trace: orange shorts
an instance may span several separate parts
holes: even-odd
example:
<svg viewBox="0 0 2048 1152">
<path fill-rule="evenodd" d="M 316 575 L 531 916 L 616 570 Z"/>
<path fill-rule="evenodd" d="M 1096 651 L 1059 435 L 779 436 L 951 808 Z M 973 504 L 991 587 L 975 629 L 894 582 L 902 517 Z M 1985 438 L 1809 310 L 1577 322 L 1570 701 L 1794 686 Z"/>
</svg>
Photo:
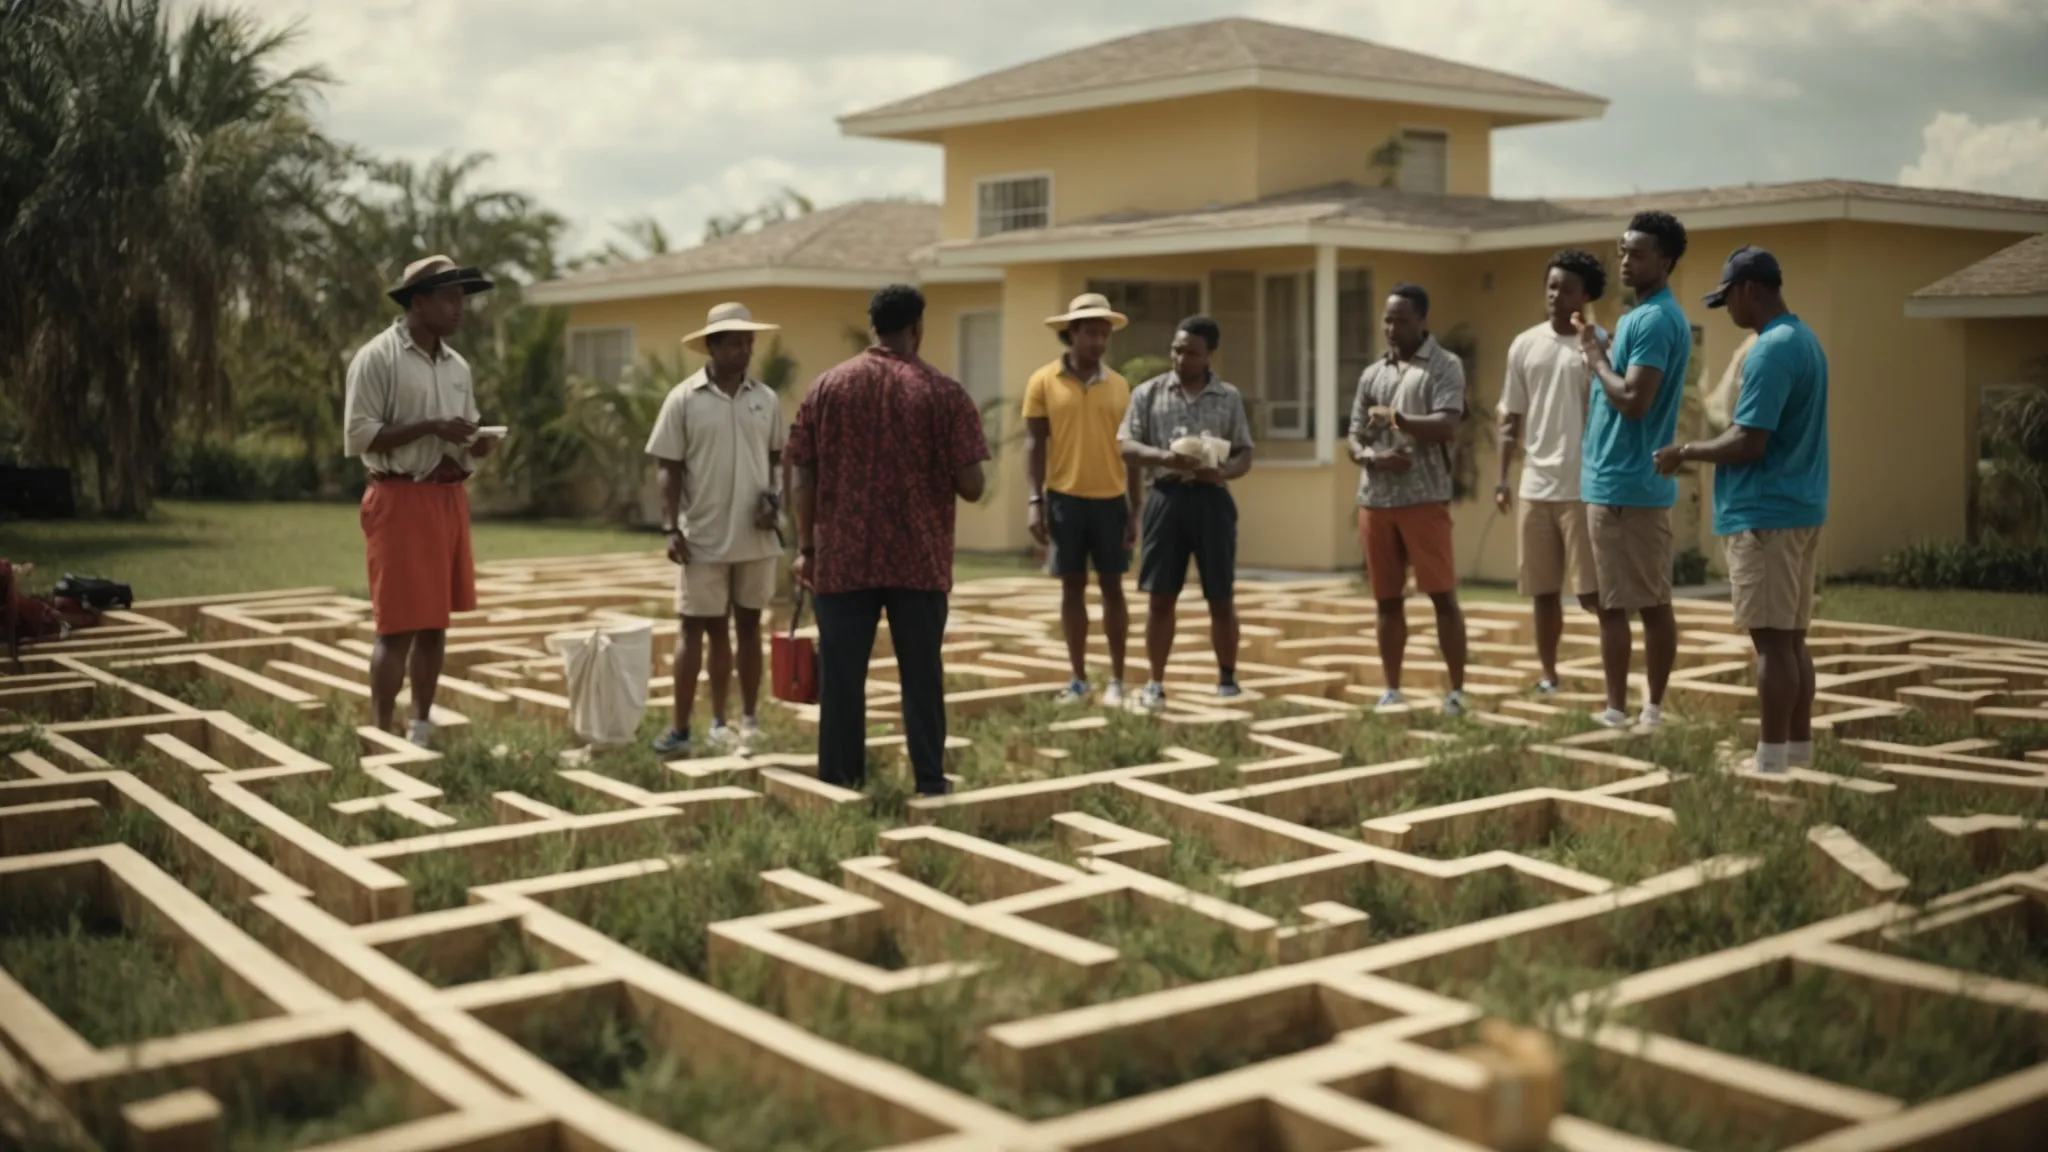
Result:
<svg viewBox="0 0 2048 1152">
<path fill-rule="evenodd" d="M 1437 502 L 1390 508 L 1360 508 L 1359 531 L 1372 595 L 1377 601 L 1402 598 L 1409 566 L 1413 567 L 1417 592 L 1428 595 L 1454 591 L 1457 584 L 1449 503 Z"/>
<path fill-rule="evenodd" d="M 378 636 L 447 629 L 452 613 L 475 610 L 476 600 L 467 493 L 461 484 L 386 481 L 371 483 L 362 500 L 360 520 L 367 544 L 368 575 L 375 630 Z"/>
</svg>

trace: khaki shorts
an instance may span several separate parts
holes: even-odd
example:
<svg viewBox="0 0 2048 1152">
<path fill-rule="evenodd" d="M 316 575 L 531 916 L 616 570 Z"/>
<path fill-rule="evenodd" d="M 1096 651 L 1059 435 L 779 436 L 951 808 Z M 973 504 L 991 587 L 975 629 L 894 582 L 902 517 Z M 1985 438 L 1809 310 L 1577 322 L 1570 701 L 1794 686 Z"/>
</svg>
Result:
<svg viewBox="0 0 2048 1152">
<path fill-rule="evenodd" d="M 1811 624 L 1821 528 L 1744 531 L 1724 538 L 1731 587 L 1734 623 L 1739 629 L 1806 630 Z"/>
<path fill-rule="evenodd" d="M 683 566 L 679 578 L 676 609 L 680 615 L 693 618 L 723 618 L 733 606 L 753 610 L 765 609 L 774 594 L 778 571 L 778 558 L 770 557 L 760 560 L 731 563 L 691 563 Z"/>
<path fill-rule="evenodd" d="M 1588 518 L 1601 605 L 1603 609 L 1635 611 L 1672 603 L 1672 548 L 1671 509 L 1588 505 Z"/>
<path fill-rule="evenodd" d="M 1574 596 L 1594 594 L 1600 586 L 1596 574 L 1586 505 L 1577 501 L 1543 501 L 1521 500 L 1518 505 L 1519 557 L 1518 590 L 1522 596 L 1544 596 L 1558 594 L 1569 587 Z M 1574 579 L 1566 583 L 1567 568 Z"/>
</svg>

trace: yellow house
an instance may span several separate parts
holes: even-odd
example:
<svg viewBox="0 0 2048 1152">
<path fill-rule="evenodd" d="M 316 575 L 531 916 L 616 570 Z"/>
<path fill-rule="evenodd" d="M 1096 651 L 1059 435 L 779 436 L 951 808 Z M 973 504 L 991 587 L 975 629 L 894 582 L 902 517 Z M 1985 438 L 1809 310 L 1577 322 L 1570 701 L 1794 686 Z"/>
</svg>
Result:
<svg viewBox="0 0 2048 1152">
<path fill-rule="evenodd" d="M 1965 533 L 1978 401 L 1970 382 L 1999 374 L 1987 361 L 2041 340 L 2038 311 L 1994 333 L 1990 317 L 1930 327 L 1901 317 L 1917 290 L 2048 229 L 2048 201 L 1832 180 L 1575 199 L 1515 200 L 1491 197 L 1491 137 L 1496 128 L 1601 117 L 1605 99 L 1535 81 L 1334 35 L 1243 18 L 1151 31 L 1017 66 L 840 119 L 843 134 L 939 147 L 945 160 L 942 204 L 855 203 L 638 264 L 597 269 L 535 287 L 534 299 L 570 306 L 574 367 L 601 376 L 647 350 L 669 355 L 714 302 L 737 297 L 778 323 L 805 380 L 851 352 L 869 291 L 890 279 L 921 283 L 928 296 L 925 355 L 991 408 L 1005 411 L 991 497 L 961 514 L 961 549 L 1014 552 L 1026 548 L 1017 409 L 1026 377 L 1060 350 L 1041 322 L 1083 291 L 1101 291 L 1134 320 L 1112 347 L 1112 363 L 1163 352 L 1178 319 L 1201 310 L 1223 326 L 1218 372 L 1245 392 L 1259 442 L 1254 471 L 1238 484 L 1241 568 L 1324 571 L 1356 566 L 1355 482 L 1339 436 L 1358 373 L 1382 349 L 1377 316 L 1387 288 L 1406 279 L 1431 290 L 1433 330 L 1460 336 L 1469 362 L 1479 492 L 1492 490 L 1491 418 L 1512 337 L 1542 317 L 1541 270 L 1555 249 L 1576 245 L 1610 259 L 1630 215 L 1654 207 L 1679 215 L 1692 238 L 1672 285 L 1694 321 L 1701 381 L 1720 378 L 1744 335 L 1701 304 L 1728 250 L 1747 242 L 1771 247 L 1787 268 L 1787 298 L 1824 340 L 1832 362 L 1834 501 L 1825 564 L 1836 571 L 1866 567 L 1900 544 Z M 1513 576 L 1513 532 L 1486 501 L 1457 507 L 1460 568 L 1481 579 Z M 1703 484 L 1693 478 L 1681 507 L 1680 536 L 1707 545 Z M 1604 307 L 1610 322 L 1622 290 L 1615 284 Z"/>
</svg>

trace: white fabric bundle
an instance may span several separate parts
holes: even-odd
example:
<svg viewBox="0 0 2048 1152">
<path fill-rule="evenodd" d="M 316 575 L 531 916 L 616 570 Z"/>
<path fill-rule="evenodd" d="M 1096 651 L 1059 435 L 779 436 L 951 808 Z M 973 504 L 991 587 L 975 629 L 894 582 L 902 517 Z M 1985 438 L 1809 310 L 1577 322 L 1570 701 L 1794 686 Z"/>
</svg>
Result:
<svg viewBox="0 0 2048 1152">
<path fill-rule="evenodd" d="M 1231 448 L 1229 441 L 1206 433 L 1202 435 L 1177 437 L 1169 446 L 1169 451 L 1202 461 L 1205 466 L 1211 468 L 1220 468 L 1230 455 Z"/>
<path fill-rule="evenodd" d="M 564 657 L 572 728 L 578 736 L 593 746 L 612 746 L 631 742 L 647 706 L 652 666 L 650 623 L 595 628 L 589 632 L 561 633 L 547 637 L 548 649 Z"/>
</svg>

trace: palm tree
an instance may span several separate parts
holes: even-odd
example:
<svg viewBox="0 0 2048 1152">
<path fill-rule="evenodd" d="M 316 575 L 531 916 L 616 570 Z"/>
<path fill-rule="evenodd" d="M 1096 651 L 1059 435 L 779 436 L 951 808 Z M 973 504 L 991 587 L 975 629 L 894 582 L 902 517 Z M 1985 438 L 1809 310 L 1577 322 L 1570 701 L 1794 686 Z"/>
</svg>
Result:
<svg viewBox="0 0 2048 1152">
<path fill-rule="evenodd" d="M 0 15 L 0 262 L 10 280 L 0 312 L 0 372 L 15 400 L 33 452 L 73 467 L 89 455 L 103 510 L 124 516 L 148 511 L 156 464 L 181 413 L 202 422 L 219 421 L 229 407 L 223 336 L 237 318 L 269 309 L 296 211 L 289 177 L 316 156 L 321 142 L 308 117 L 308 101 L 327 77 L 317 69 L 281 70 L 275 62 L 291 33 L 264 31 L 244 14 L 197 10 L 175 25 L 159 0 L 14 0 Z"/>
</svg>

